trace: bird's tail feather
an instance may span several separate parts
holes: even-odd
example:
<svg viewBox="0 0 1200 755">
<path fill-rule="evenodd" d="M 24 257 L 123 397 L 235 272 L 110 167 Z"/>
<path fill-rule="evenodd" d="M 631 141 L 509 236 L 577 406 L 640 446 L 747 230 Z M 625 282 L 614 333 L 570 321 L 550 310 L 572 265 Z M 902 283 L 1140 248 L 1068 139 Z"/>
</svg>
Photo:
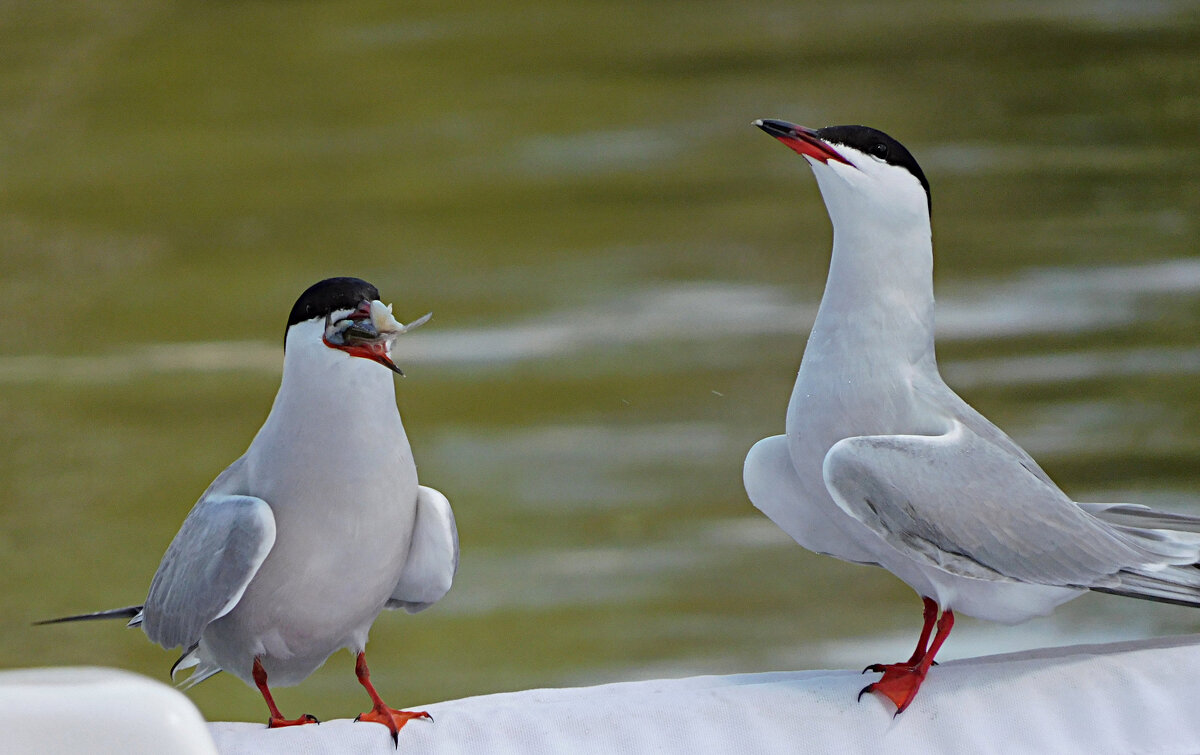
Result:
<svg viewBox="0 0 1200 755">
<path fill-rule="evenodd" d="M 199 644 L 198 642 L 193 644 L 185 650 L 172 666 L 170 670 L 170 677 L 174 681 L 178 672 L 181 670 L 193 668 L 200 662 L 197 652 Z"/>
<path fill-rule="evenodd" d="M 1080 508 L 1110 524 L 1144 529 L 1163 530 L 1192 533 L 1200 533 L 1200 517 L 1184 514 L 1157 510 L 1143 505 L 1122 503 L 1079 503 Z"/>
<path fill-rule="evenodd" d="M 208 679 L 222 670 L 220 666 L 207 656 L 204 648 L 197 642 L 187 649 L 171 668 L 171 677 L 174 682 L 178 672 L 185 669 L 194 669 L 186 679 L 177 682 L 177 687 L 186 690 Z"/>
<path fill-rule="evenodd" d="M 175 681 L 178 671 L 191 668 L 195 669 L 187 678 L 177 683 L 178 688 L 188 689 L 220 672 L 222 668 L 205 656 L 198 642 L 188 647 L 171 668 L 170 677 Z M 127 627 L 141 626 L 143 606 L 139 605 L 63 617 L 35 622 L 38 625 L 107 619 L 129 619 Z"/>
<path fill-rule="evenodd" d="M 176 685 L 181 689 L 187 690 L 221 672 L 220 667 L 210 666 L 208 667 L 201 667 L 192 672 L 190 676 Z"/>
<path fill-rule="evenodd" d="M 1151 572 L 1141 571 L 1123 571 L 1116 574 L 1104 583 L 1090 588 L 1095 591 L 1154 601 L 1194 607 L 1200 607 L 1200 567 L 1194 565 L 1172 566 Z"/>
<path fill-rule="evenodd" d="M 1101 504 L 1079 503 L 1081 508 L 1106 523 L 1130 545 L 1142 551 L 1158 564 L 1123 570 L 1089 587 L 1095 591 L 1160 602 L 1196 607 L 1200 607 L 1200 541 L 1200 517 L 1157 510 L 1134 504 Z"/>
<path fill-rule="evenodd" d="M 109 619 L 129 619 L 128 626 L 137 626 L 141 623 L 140 619 L 143 606 L 137 605 L 84 614 L 68 616 L 34 622 L 34 625 L 43 625 L 81 621 Z"/>
</svg>

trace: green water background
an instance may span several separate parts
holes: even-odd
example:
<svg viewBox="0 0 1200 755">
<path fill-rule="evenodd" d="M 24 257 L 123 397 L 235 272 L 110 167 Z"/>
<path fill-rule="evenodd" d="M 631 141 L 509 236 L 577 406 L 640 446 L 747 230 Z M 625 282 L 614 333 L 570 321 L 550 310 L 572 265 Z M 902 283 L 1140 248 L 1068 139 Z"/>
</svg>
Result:
<svg viewBox="0 0 1200 755">
<path fill-rule="evenodd" d="M 784 408 L 827 267 L 830 229 L 805 163 L 749 125 L 755 117 L 780 117 L 814 126 L 861 122 L 887 130 L 913 150 L 932 183 L 941 359 L 948 381 L 1025 445 L 1079 500 L 1129 500 L 1200 513 L 1200 6 L 1193 2 L 381 2 L 112 2 L 0 3 L 0 668 L 56 664 L 109 664 L 163 678 L 174 657 L 115 624 L 30 628 L 32 619 L 140 602 L 162 552 L 200 491 L 252 439 L 276 391 L 285 315 L 299 290 L 325 275 L 356 274 L 376 282 L 403 320 L 434 310 L 434 322 L 399 344 L 399 401 L 424 481 L 449 495 L 458 517 L 463 559 L 454 591 L 419 617 L 388 613 L 375 624 L 370 647 L 374 681 L 394 706 L 530 687 L 723 672 L 862 665 L 907 656 L 920 619 L 917 597 L 887 573 L 805 553 L 750 506 L 740 484 L 742 458 L 756 439 L 782 431 Z M 1048 619 L 1010 630 L 963 620 L 945 650 L 947 657 L 1033 646 L 1200 630 L 1200 612 L 1088 595 Z M 337 655 L 300 687 L 278 692 L 285 713 L 345 717 L 366 709 L 348 654 Z M 266 717 L 256 692 L 223 675 L 189 693 L 210 719 Z"/>
</svg>

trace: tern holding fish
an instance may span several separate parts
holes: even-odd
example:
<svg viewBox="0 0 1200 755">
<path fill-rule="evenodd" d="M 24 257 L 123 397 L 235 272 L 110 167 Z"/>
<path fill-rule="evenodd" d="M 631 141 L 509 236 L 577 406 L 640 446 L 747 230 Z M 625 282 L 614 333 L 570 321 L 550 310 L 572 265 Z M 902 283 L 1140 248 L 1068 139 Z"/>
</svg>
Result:
<svg viewBox="0 0 1200 755">
<path fill-rule="evenodd" d="M 331 278 L 312 285 L 297 299 L 287 322 L 282 382 L 268 417 L 244 454 L 220 474 L 199 499 L 165 553 L 143 605 L 54 620 L 126 618 L 164 648 L 182 647 L 183 654 L 171 670 L 194 667 L 189 686 L 224 670 L 259 689 L 270 711 L 269 727 L 316 723 L 312 716 L 286 720 L 277 707 L 267 684 L 297 685 L 342 647 L 356 655 L 355 671 L 373 704 L 358 720 L 382 723 L 395 739 L 406 721 L 428 715 L 388 708 L 370 681 L 365 651 L 369 628 L 382 611 L 394 607 L 417 613 L 441 599 L 449 590 L 458 565 L 458 536 L 448 499 L 436 490 L 418 484 L 415 463 L 396 404 L 391 349 L 394 339 L 428 321 L 429 314 L 405 326 L 396 320 L 374 286 L 358 278 Z"/>
</svg>

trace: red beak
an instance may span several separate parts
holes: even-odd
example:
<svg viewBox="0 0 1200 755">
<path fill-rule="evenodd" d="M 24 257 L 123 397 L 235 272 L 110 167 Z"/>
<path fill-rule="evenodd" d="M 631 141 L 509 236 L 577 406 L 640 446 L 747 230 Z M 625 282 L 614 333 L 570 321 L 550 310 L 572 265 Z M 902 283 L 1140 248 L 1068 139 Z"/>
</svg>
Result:
<svg viewBox="0 0 1200 755">
<path fill-rule="evenodd" d="M 817 136 L 816 131 L 781 120 L 759 119 L 753 124 L 778 140 L 800 155 L 810 157 L 822 163 L 834 161 L 849 165 L 853 165 L 828 144 Z"/>
<path fill-rule="evenodd" d="M 388 355 L 389 337 L 364 338 L 360 335 L 340 343 L 334 343 L 325 338 L 324 342 L 327 346 L 341 350 L 355 357 L 365 358 L 383 365 L 401 376 L 405 374 L 394 363 Z M 364 301 L 345 319 L 357 321 L 369 321 L 371 317 L 371 301 Z M 372 325 L 370 333 L 376 332 Z"/>
<path fill-rule="evenodd" d="M 386 340 L 367 342 L 348 347 L 340 347 L 345 351 L 355 357 L 367 358 L 384 366 L 403 377 L 405 375 L 400 368 L 395 365 L 388 355 L 388 346 Z"/>
</svg>

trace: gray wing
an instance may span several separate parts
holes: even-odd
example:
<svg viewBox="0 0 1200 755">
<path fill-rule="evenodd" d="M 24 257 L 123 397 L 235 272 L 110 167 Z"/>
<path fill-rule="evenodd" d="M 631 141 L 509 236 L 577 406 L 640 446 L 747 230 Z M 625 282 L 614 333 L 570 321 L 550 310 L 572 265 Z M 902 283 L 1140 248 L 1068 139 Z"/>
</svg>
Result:
<svg viewBox="0 0 1200 755">
<path fill-rule="evenodd" d="M 1015 580 L 1040 584 L 1087 587 L 1109 582 L 1106 577 L 1126 569 L 1160 569 L 1163 565 L 1193 563 L 1198 556 L 1195 543 L 1162 536 L 1162 532 L 1110 525 L 1080 508 L 1020 457 L 986 440 L 956 420 L 945 434 L 934 436 L 901 435 L 851 437 L 836 443 L 826 455 L 822 474 L 837 505 L 910 557 L 955 574 L 986 579 Z"/>
<path fill-rule="evenodd" d="M 268 504 L 262 499 L 245 495 L 206 493 L 191 511 L 168 548 L 153 579 L 143 611 L 143 628 L 150 639 L 168 649 L 179 646 L 189 649 L 197 643 L 205 627 L 234 608 L 274 544 L 276 532 L 274 517 Z"/>
<path fill-rule="evenodd" d="M 1035 460 L 1017 443 L 1001 429 L 970 405 L 941 380 L 940 376 L 935 373 L 931 381 L 914 383 L 914 389 L 928 401 L 939 413 L 948 412 L 951 417 L 959 421 L 982 440 L 1000 451 L 1013 457 L 1034 476 L 1053 487 L 1057 486 Z"/>
<path fill-rule="evenodd" d="M 753 504 L 786 532 L 799 528 L 810 533 L 807 546 L 819 552 L 856 563 L 877 565 L 872 554 L 853 540 L 841 533 L 827 511 L 810 501 L 801 487 L 785 435 L 776 435 L 758 441 L 748 453 L 743 466 L 743 483 L 748 496 Z M 839 512 L 833 511 L 832 516 L 840 516 Z"/>
<path fill-rule="evenodd" d="M 442 598 L 449 590 L 458 567 L 459 545 L 455 519 L 448 499 L 437 490 L 419 485 L 413 534 L 408 557 L 400 579 L 387 604 L 388 609 L 402 608 L 411 614 L 425 609 Z"/>
</svg>

